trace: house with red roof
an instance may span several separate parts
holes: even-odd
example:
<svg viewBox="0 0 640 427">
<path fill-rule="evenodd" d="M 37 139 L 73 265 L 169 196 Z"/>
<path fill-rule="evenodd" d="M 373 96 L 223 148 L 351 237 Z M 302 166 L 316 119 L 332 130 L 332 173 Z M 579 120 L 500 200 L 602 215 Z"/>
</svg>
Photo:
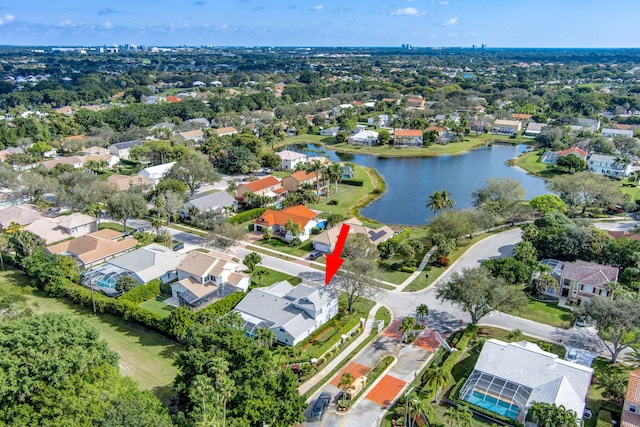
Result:
<svg viewBox="0 0 640 427">
<path fill-rule="evenodd" d="M 581 159 L 585 161 L 587 157 L 588 153 L 584 150 L 577 147 L 571 147 L 565 150 L 555 151 L 548 151 L 543 154 L 540 161 L 543 163 L 557 164 L 558 158 L 572 154 L 576 155 Z"/>
<path fill-rule="evenodd" d="M 630 372 L 626 395 L 621 416 L 621 427 L 640 427 L 640 369 L 635 370 Z"/>
<path fill-rule="evenodd" d="M 309 240 L 311 234 L 311 230 L 315 227 L 324 228 L 326 224 L 326 220 L 318 217 L 319 212 L 310 209 L 302 205 L 297 205 L 278 210 L 274 210 L 268 209 L 258 218 L 254 220 L 254 231 L 260 231 L 264 232 L 265 229 L 270 229 L 274 236 L 290 242 L 296 237 L 303 241 Z M 290 230 L 287 230 L 287 224 L 292 224 L 297 225 L 299 233 L 295 234 Z"/>
<path fill-rule="evenodd" d="M 557 280 L 558 287 L 548 287 L 542 292 L 546 294 L 558 297 L 566 297 L 568 302 L 574 302 L 579 304 L 582 300 L 589 299 L 595 296 L 599 296 L 613 298 L 613 293 L 609 288 L 608 284 L 618 282 L 619 268 L 580 260 L 573 262 L 562 261 L 551 259 L 541 260 L 541 264 L 549 266 L 551 270 L 550 274 Z"/>
<path fill-rule="evenodd" d="M 286 190 L 290 192 L 294 192 L 298 190 L 302 185 L 307 184 L 315 187 L 319 177 L 317 173 L 312 171 L 308 172 L 304 170 L 300 170 L 295 172 L 288 176 L 283 178 L 281 182 L 283 186 Z"/>
<path fill-rule="evenodd" d="M 394 134 L 394 146 L 399 147 L 404 147 L 423 146 L 423 132 L 418 129 L 395 129 Z"/>
<path fill-rule="evenodd" d="M 270 175 L 255 181 L 238 184 L 236 190 L 236 197 L 241 198 L 244 194 L 250 192 L 262 196 L 267 196 L 276 198 L 286 192 L 282 185 L 281 180 L 274 176 Z"/>
</svg>

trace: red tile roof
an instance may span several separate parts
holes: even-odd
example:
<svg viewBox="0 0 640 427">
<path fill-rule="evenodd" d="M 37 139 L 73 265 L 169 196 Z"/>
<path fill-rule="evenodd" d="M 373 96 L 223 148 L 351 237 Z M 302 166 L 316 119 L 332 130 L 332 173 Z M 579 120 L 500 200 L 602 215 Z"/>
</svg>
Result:
<svg viewBox="0 0 640 427">
<path fill-rule="evenodd" d="M 316 172 L 307 172 L 303 170 L 302 170 L 294 172 L 289 177 L 293 178 L 299 182 L 302 182 L 316 178 L 317 175 Z"/>
<path fill-rule="evenodd" d="M 244 184 L 251 192 L 255 192 L 260 191 L 272 186 L 280 186 L 280 181 L 275 177 L 271 175 L 258 180 Z"/>
<path fill-rule="evenodd" d="M 422 131 L 418 129 L 395 129 L 394 134 L 394 136 L 401 137 L 422 137 L 423 135 Z"/>
<path fill-rule="evenodd" d="M 166 97 L 166 101 L 170 103 L 176 103 L 181 102 L 183 101 L 179 98 L 175 96 L 170 95 Z"/>
<path fill-rule="evenodd" d="M 297 205 L 279 210 L 273 210 L 269 209 L 264 212 L 260 218 L 254 220 L 254 223 L 269 226 L 276 225 L 280 225 L 284 226 L 290 218 L 293 223 L 297 224 L 303 229 L 311 219 L 315 218 L 318 214 L 303 205 Z"/>
<path fill-rule="evenodd" d="M 629 372 L 629 380 L 625 400 L 633 403 L 640 404 L 640 369 L 636 369 L 636 370 Z"/>
<path fill-rule="evenodd" d="M 514 119 L 527 120 L 531 119 L 532 115 L 530 114 L 514 113 L 510 116 Z"/>
<path fill-rule="evenodd" d="M 586 151 L 576 147 L 573 147 L 560 151 L 555 152 L 560 156 L 565 156 L 570 154 L 574 154 L 584 159 L 587 155 Z"/>
</svg>

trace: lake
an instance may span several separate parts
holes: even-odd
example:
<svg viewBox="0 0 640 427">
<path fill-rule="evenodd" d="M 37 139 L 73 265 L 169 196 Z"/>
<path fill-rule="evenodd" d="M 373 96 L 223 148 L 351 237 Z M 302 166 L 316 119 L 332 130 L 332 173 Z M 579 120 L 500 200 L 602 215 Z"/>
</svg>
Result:
<svg viewBox="0 0 640 427">
<path fill-rule="evenodd" d="M 359 211 L 364 216 L 386 224 L 423 225 L 434 214 L 425 207 L 428 196 L 434 192 L 445 189 L 452 195 L 456 209 L 471 208 L 473 202 L 472 193 L 485 185 L 487 179 L 507 177 L 517 179 L 525 190 L 527 199 L 540 195 L 549 193 L 543 179 L 530 175 L 518 168 L 508 166 L 506 162 L 528 149 L 525 145 L 496 144 L 478 149 L 461 155 L 418 158 L 387 158 L 365 155 L 336 152 L 314 144 L 299 144 L 287 148 L 314 156 L 320 155 L 329 157 L 331 161 L 345 161 L 374 168 L 383 176 L 387 186 L 387 192 L 379 199 Z"/>
</svg>

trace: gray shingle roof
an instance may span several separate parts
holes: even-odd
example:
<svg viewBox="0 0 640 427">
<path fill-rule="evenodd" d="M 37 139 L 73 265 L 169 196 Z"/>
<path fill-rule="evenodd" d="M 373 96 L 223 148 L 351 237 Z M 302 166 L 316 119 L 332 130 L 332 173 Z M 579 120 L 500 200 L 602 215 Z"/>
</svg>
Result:
<svg viewBox="0 0 640 427">
<path fill-rule="evenodd" d="M 200 212 L 212 209 L 220 209 L 224 207 L 233 206 L 236 202 L 234 198 L 225 191 L 220 191 L 220 192 L 209 194 L 195 198 L 185 203 L 185 207 L 187 210 L 192 206 L 196 207 Z"/>
</svg>

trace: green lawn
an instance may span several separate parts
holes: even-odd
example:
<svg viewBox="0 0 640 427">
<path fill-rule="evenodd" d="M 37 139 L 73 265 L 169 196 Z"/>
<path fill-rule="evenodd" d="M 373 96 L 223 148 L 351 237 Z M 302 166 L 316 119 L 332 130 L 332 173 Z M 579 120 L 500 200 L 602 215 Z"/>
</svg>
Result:
<svg viewBox="0 0 640 427">
<path fill-rule="evenodd" d="M 391 314 L 387 308 L 385 307 L 380 307 L 377 311 L 375 316 L 375 320 L 383 320 L 385 324 L 385 326 L 389 324 L 391 321 Z"/>
<path fill-rule="evenodd" d="M 543 302 L 530 299 L 527 305 L 522 311 L 510 313 L 536 322 L 542 323 L 563 329 L 570 328 L 573 320 L 572 313 L 569 309 L 560 307 L 555 303 Z"/>
<path fill-rule="evenodd" d="M 100 222 L 99 227 L 100 230 L 105 229 L 111 229 L 116 231 L 123 232 L 124 228 L 122 224 L 118 223 L 110 222 Z"/>
<path fill-rule="evenodd" d="M 89 309 L 79 307 L 64 300 L 49 297 L 38 291 L 28 286 L 28 280 L 24 274 L 15 270 L 0 271 L 0 292 L 20 292 L 26 295 L 35 314 L 44 313 L 63 313 L 80 317 L 98 329 L 101 337 L 108 343 L 109 347 L 120 355 L 120 370 L 122 374 L 130 377 L 136 381 L 142 389 L 153 390 L 159 398 L 168 404 L 173 394 L 172 383 L 178 371 L 173 365 L 173 360 L 179 348 L 178 344 L 167 338 L 146 328 L 107 314 L 93 315 Z"/>
<path fill-rule="evenodd" d="M 294 256 L 303 257 L 307 255 L 312 249 L 312 243 L 310 239 L 304 242 L 299 246 L 293 246 L 279 239 L 275 238 L 268 239 L 270 240 L 265 240 L 261 239 L 255 242 L 255 244 L 290 255 Z"/>
<path fill-rule="evenodd" d="M 592 413 L 592 418 L 584 421 L 584 427 L 595 427 L 597 423 L 597 417 L 600 409 L 608 410 L 613 415 L 613 419 L 619 419 L 622 408 L 617 404 L 607 399 L 603 395 L 603 389 L 599 386 L 597 378 L 601 375 L 606 375 L 610 373 L 615 373 L 624 372 L 626 375 L 633 367 L 619 363 L 611 365 L 608 359 L 598 357 L 593 362 L 592 366 L 594 369 L 594 380 L 589 388 L 587 399 L 587 408 L 591 409 Z"/>
<path fill-rule="evenodd" d="M 166 317 L 176 308 L 169 305 L 155 298 L 144 302 L 139 305 L 148 310 L 159 314 L 164 317 Z M 163 298 L 167 298 L 164 295 Z"/>
<path fill-rule="evenodd" d="M 269 286 L 277 282 L 281 281 L 286 280 L 294 286 L 302 282 L 302 279 L 298 277 L 288 275 L 284 273 L 266 268 L 258 266 L 255 270 L 262 270 L 267 271 L 267 275 L 262 278 L 261 283 L 258 283 L 257 279 L 254 275 L 251 280 L 251 286 L 257 287 L 264 286 Z"/>
</svg>

